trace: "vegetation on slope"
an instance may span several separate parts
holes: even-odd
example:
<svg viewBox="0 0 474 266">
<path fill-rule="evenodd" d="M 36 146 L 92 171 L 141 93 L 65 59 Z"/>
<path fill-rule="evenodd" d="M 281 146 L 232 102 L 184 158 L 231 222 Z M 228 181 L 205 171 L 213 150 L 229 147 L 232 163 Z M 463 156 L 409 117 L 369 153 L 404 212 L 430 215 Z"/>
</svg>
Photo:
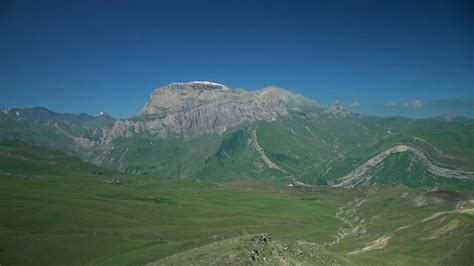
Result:
<svg viewBox="0 0 474 266">
<path fill-rule="evenodd" d="M 369 188 L 347 189 L 300 186 L 278 186 L 253 179 L 242 178 L 216 183 L 189 179 L 169 180 L 143 176 L 122 176 L 112 173 L 98 175 L 91 171 L 94 167 L 60 153 L 16 143 L 2 143 L 2 158 L 16 153 L 17 163 L 31 160 L 48 166 L 42 172 L 32 168 L 33 174 L 26 168 L 14 168 L 2 163 L 0 178 L 0 209 L 0 264 L 5 265 L 72 264 L 131 265 L 159 262 L 180 262 L 179 258 L 203 264 L 218 261 L 229 255 L 237 263 L 257 263 L 264 259 L 260 257 L 254 262 L 251 255 L 255 248 L 268 254 L 268 261 L 284 264 L 283 257 L 287 262 L 315 264 L 329 262 L 344 264 L 393 264 L 422 265 L 445 264 L 470 265 L 474 259 L 470 251 L 474 246 L 473 192 L 471 188 L 460 186 L 446 186 L 433 189 L 373 186 Z M 272 235 L 272 244 L 262 247 L 252 239 L 264 232 Z M 62 168 L 55 169 L 49 162 L 51 154 L 60 158 Z M 230 143 L 238 143 L 240 137 L 229 138 Z"/>
</svg>

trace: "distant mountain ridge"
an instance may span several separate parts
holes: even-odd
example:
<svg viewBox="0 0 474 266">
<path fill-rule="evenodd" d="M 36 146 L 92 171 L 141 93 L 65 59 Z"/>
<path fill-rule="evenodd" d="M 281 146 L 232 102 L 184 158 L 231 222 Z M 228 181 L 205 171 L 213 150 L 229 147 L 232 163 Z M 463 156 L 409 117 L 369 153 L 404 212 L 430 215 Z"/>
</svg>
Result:
<svg viewBox="0 0 474 266">
<path fill-rule="evenodd" d="M 271 86 L 255 91 L 232 89 L 225 85 L 206 81 L 172 83 L 154 90 L 140 112 L 132 118 L 116 120 L 105 113 L 100 113 L 94 116 L 86 114 L 60 114 L 41 107 L 22 109 L 6 109 L 0 112 L 0 139 L 20 139 L 29 144 L 51 147 L 78 156 L 87 161 L 116 170 L 137 174 L 149 174 L 175 178 L 180 177 L 223 179 L 243 177 L 259 178 L 263 177 L 286 182 L 303 182 L 307 184 L 352 186 L 382 183 L 387 184 L 416 186 L 422 184 L 470 181 L 474 168 L 474 121 L 450 116 L 431 119 L 412 119 L 400 117 L 383 118 L 355 114 L 338 103 L 325 108 L 316 101 L 275 86 Z M 400 145 L 412 147 L 402 153 L 385 156 L 376 155 Z M 338 179 L 347 176 L 354 177 L 354 182 L 343 182 Z M 451 175 L 450 168 L 458 171 L 461 175 Z"/>
<path fill-rule="evenodd" d="M 84 113 L 77 114 L 63 113 L 58 113 L 50 110 L 44 107 L 33 107 L 29 108 L 10 108 L 2 109 L 0 112 L 13 118 L 20 119 L 27 119 L 41 121 L 61 120 L 79 124 L 85 126 L 91 127 L 95 127 L 113 123 L 117 120 L 106 113 L 102 112 L 95 116 Z"/>
<path fill-rule="evenodd" d="M 465 121 L 470 120 L 469 118 L 461 116 L 455 115 L 456 114 L 445 113 L 443 115 L 431 118 L 431 119 L 441 121 L 445 121 L 450 122 L 452 121 L 461 122 Z"/>
</svg>

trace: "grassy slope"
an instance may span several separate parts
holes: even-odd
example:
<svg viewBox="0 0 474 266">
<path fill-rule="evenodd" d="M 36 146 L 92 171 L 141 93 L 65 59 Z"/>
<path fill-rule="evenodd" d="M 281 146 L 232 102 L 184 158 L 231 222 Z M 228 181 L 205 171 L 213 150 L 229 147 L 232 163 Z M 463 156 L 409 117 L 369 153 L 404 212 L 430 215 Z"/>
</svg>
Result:
<svg viewBox="0 0 474 266">
<path fill-rule="evenodd" d="M 334 216 L 335 209 L 332 202 L 315 203 L 302 200 L 283 193 L 261 190 L 253 190 L 193 181 L 161 181 L 144 178 L 135 178 L 126 185 L 112 185 L 95 178 L 77 177 L 54 177 L 32 178 L 2 177 L 0 187 L 2 197 L 1 206 L 2 211 L 0 244 L 2 252 L 2 264 L 69 264 L 73 262 L 80 265 L 85 263 L 102 264 L 134 264 L 148 262 L 154 259 L 220 239 L 239 235 L 245 232 L 254 233 L 265 231 L 284 239 L 297 239 L 307 237 L 318 239 L 330 239 L 330 234 L 340 222 Z"/>
<path fill-rule="evenodd" d="M 116 139 L 113 143 L 114 149 L 104 156 L 106 159 L 101 163 L 106 167 L 112 169 L 118 169 L 127 173 L 133 172 L 148 175 L 156 175 L 174 178 L 195 176 L 197 172 L 202 170 L 205 160 L 217 149 L 220 140 L 220 136 L 206 135 L 191 139 L 175 138 L 162 139 L 146 135 L 140 135 L 133 138 L 122 138 Z"/>
<path fill-rule="evenodd" d="M 361 230 L 357 233 L 347 237 L 338 245 L 329 249 L 341 252 L 350 252 L 366 247 L 373 241 L 381 237 L 388 236 L 392 237 L 385 248 L 355 255 L 348 255 L 356 261 L 375 263 L 374 259 L 387 264 L 397 262 L 402 264 L 421 265 L 444 264 L 469 265 L 474 259 L 470 251 L 474 245 L 474 221 L 472 215 L 455 213 L 457 200 L 450 200 L 444 201 L 437 198 L 431 198 L 427 197 L 428 188 L 411 189 L 401 188 L 372 188 L 373 191 L 359 190 L 367 196 L 358 195 L 358 199 L 366 200 L 358 207 L 354 208 L 352 220 L 357 225 L 361 224 L 366 230 Z M 441 232 L 443 227 L 453 219 L 461 221 L 459 226 L 451 231 L 436 236 L 436 232 Z M 424 220 L 439 212 L 449 212 L 430 220 Z M 440 187 L 449 191 L 457 191 L 459 187 Z M 472 199 L 472 190 L 461 192 Z M 356 216 L 366 221 L 355 221 Z"/>
<path fill-rule="evenodd" d="M 366 201 L 348 217 L 356 226 L 360 220 L 372 221 L 363 225 L 366 231 L 348 236 L 335 245 L 329 245 L 318 251 L 331 256 L 342 263 L 349 260 L 361 264 L 380 264 L 397 261 L 413 265 L 443 263 L 461 265 L 468 264 L 474 260 L 468 251 L 473 249 L 473 217 L 467 214 L 448 213 L 425 223 L 420 222 L 434 213 L 454 210 L 456 203 L 427 201 L 419 207 L 414 203 L 427 189 L 387 188 L 345 190 L 325 189 L 302 191 L 263 182 L 285 179 L 287 174 L 265 168 L 248 142 L 251 130 L 256 128 L 259 142 L 270 159 L 308 183 L 322 183 L 345 174 L 381 150 L 396 143 L 411 143 L 423 148 L 434 161 L 453 167 L 472 168 L 474 159 L 473 125 L 469 123 L 450 123 L 401 119 L 382 119 L 366 118 L 331 120 L 299 114 L 293 114 L 272 124 L 263 122 L 227 132 L 224 136 L 205 136 L 194 139 L 160 141 L 147 137 L 119 140 L 114 160 L 106 162 L 109 167 L 130 171 L 137 169 L 146 174 L 161 174 L 174 177 L 199 175 L 205 182 L 194 180 L 163 180 L 148 176 L 120 176 L 59 152 L 25 145 L 20 142 L 0 142 L 0 265 L 35 264 L 110 264 L 141 264 L 181 252 L 187 252 L 192 248 L 242 235 L 268 232 L 279 242 L 298 247 L 297 239 L 319 244 L 333 242 L 339 228 L 353 227 L 334 217 L 338 211 L 357 199 Z M 389 157 L 384 168 L 376 169 L 377 183 L 387 184 L 400 183 L 414 186 L 435 185 L 418 164 L 408 176 L 404 169 L 410 165 L 409 155 L 401 154 Z M 385 235 L 393 236 L 385 248 L 355 255 L 346 255 Z M 425 239 L 454 221 L 460 226 L 431 240 Z M 448 190 L 461 190 L 472 198 L 472 186 L 449 185 Z M 396 232 L 403 225 L 409 228 Z M 229 183 L 214 183 L 224 180 Z M 456 158 L 445 157 L 444 153 Z M 45 138 L 39 142 L 51 141 Z"/>
<path fill-rule="evenodd" d="M 173 178 L 180 177 L 227 179 L 231 177 L 276 177 L 277 180 L 295 178 L 310 184 L 322 184 L 347 174 L 379 151 L 397 143 L 411 143 L 424 150 L 434 162 L 449 167 L 474 169 L 474 125 L 473 121 L 451 122 L 409 119 L 400 117 L 382 118 L 359 116 L 340 118 L 332 118 L 322 113 L 290 112 L 290 115 L 277 117 L 277 121 L 267 122 L 262 121 L 229 129 L 224 135 L 212 134 L 189 138 L 177 136 L 167 139 L 161 139 L 153 135 L 142 134 L 127 138 L 118 138 L 112 142 L 113 149 L 101 147 L 91 151 L 74 142 L 67 134 L 90 139 L 99 138 L 100 134 L 92 130 L 59 121 L 51 122 L 36 122 L 24 119 L 14 119 L 0 114 L 0 124 L 5 125 L 0 131 L 0 138 L 8 138 L 17 137 L 30 143 L 56 148 L 92 161 L 99 158 L 103 166 L 128 173 L 137 173 L 162 176 Z M 249 138 L 252 129 L 257 129 L 258 142 L 270 159 L 285 169 L 286 173 L 269 170 L 258 160 L 258 156 L 245 139 L 232 143 L 233 147 L 229 152 L 235 153 L 231 159 L 222 156 L 222 151 L 231 147 L 224 147 L 236 131 L 243 130 L 242 137 Z M 64 132 L 58 131 L 57 127 L 61 128 Z"/>
<path fill-rule="evenodd" d="M 30 144 L 42 146 L 65 151 L 66 153 L 87 158 L 88 149 L 80 146 L 69 136 L 71 136 L 94 140 L 94 130 L 90 128 L 86 128 L 79 125 L 68 122 L 58 120 L 46 121 L 37 121 L 25 119 L 14 119 L 4 114 L 0 114 L 0 139 L 5 139 L 9 140 L 14 139 L 20 139 Z"/>
<path fill-rule="evenodd" d="M 0 178 L 1 211 L 0 222 L 0 261 L 1 265 L 38 264 L 79 264 L 133 264 L 149 262 L 157 258 L 220 239 L 239 235 L 245 232 L 252 233 L 267 231 L 284 238 L 299 238 L 308 235 L 308 228 L 320 228 L 309 233 L 315 238 L 330 239 L 329 233 L 340 223 L 334 216 L 335 207 L 330 203 L 313 204 L 293 196 L 287 187 L 283 190 L 267 189 L 250 181 L 240 186 L 200 182 L 191 180 L 177 180 L 171 181 L 141 176 L 128 177 L 124 176 L 97 175 L 89 167 L 95 168 L 63 154 L 22 145 L 3 143 L 1 156 L 11 157 L 19 153 L 13 168 L 3 163 Z M 49 163 L 52 154 L 61 159 L 59 168 Z M 24 162 L 36 158 L 34 168 Z M 123 181 L 116 184 L 109 182 L 111 178 Z"/>
<path fill-rule="evenodd" d="M 474 169 L 474 125 L 469 122 L 438 122 L 400 118 L 383 118 L 361 117 L 333 119 L 327 119 L 323 117 L 308 117 L 297 114 L 292 114 L 277 123 L 258 123 L 257 130 L 259 142 L 271 160 L 293 173 L 298 179 L 311 184 L 324 184 L 324 180 L 331 180 L 345 175 L 385 148 L 401 143 L 406 143 L 415 145 L 424 151 L 433 162 L 448 168 Z M 406 185 L 416 185 L 409 183 L 401 182 Z M 426 184 L 421 181 L 418 185 Z M 429 185 L 432 180 L 427 180 Z"/>
<path fill-rule="evenodd" d="M 346 230 L 347 235 L 336 244 L 332 244 L 337 232 L 332 232 L 333 238 L 329 241 L 311 235 L 310 233 L 318 228 L 308 229 L 308 235 L 291 238 L 284 236 L 274 236 L 272 244 L 258 248 L 260 254 L 264 253 L 267 261 L 271 264 L 282 264 L 325 265 L 331 263 L 345 265 L 471 265 L 474 260 L 471 250 L 474 246 L 474 219 L 472 215 L 453 212 L 458 201 L 454 200 L 443 200 L 427 197 L 429 190 L 425 188 L 418 189 L 373 187 L 369 189 L 319 191 L 308 191 L 297 195 L 303 200 L 316 203 L 330 200 L 329 195 L 337 195 L 341 200 L 335 204 L 342 204 L 341 209 L 345 211 L 342 216 L 348 223 L 339 228 Z M 208 265 L 209 263 L 244 264 L 253 263 L 249 256 L 255 248 L 250 236 L 244 235 L 238 238 L 232 238 L 189 250 L 157 261 L 157 264 L 178 265 L 192 261 L 198 265 Z M 386 245 L 369 251 L 349 254 L 368 247 L 373 241 L 389 236 Z M 464 190 L 462 195 L 472 198 L 472 190 Z M 447 191 L 456 191 L 457 187 L 442 187 Z M 355 202 L 360 202 L 359 207 Z M 423 199 L 421 204 L 419 199 Z"/>
<path fill-rule="evenodd" d="M 67 155 L 62 152 L 41 147 L 32 146 L 28 145 L 21 141 L 17 140 L 10 141 L 4 140 L 0 140 L 0 173 L 3 175 L 25 176 L 34 175 L 71 175 L 75 174 L 98 175 L 109 175 L 113 173 L 113 171 L 103 169 L 103 168 L 84 162 L 78 158 Z"/>
<path fill-rule="evenodd" d="M 193 260 L 197 248 L 221 240 L 225 242 L 205 254 L 218 258 L 222 248 L 234 254 L 233 237 L 244 236 L 266 232 L 271 234 L 278 248 L 289 245 L 291 251 L 304 250 L 304 256 L 293 253 L 285 255 L 295 262 L 318 263 L 320 259 L 347 263 L 374 264 L 400 262 L 413 265 L 443 263 L 467 264 L 473 260 L 470 250 L 473 246 L 474 220 L 470 214 L 447 213 L 426 223 L 420 222 L 435 213 L 454 210 L 457 201 L 439 201 L 426 199 L 428 189 L 390 188 L 375 187 L 368 189 L 336 189 L 280 187 L 250 179 L 241 179 L 237 182 L 216 183 L 193 180 L 164 180 L 146 176 L 117 176 L 112 173 L 98 175 L 91 171 L 94 167 L 63 154 L 15 143 L 2 143 L 1 156 L 19 155 L 16 164 L 36 157 L 37 168 L 13 168 L 3 165 L 0 177 L 0 264 L 5 265 L 29 265 L 33 264 L 64 265 L 114 265 L 143 264 L 178 253 Z M 356 255 L 346 254 L 364 247 L 374 240 L 384 235 L 394 235 L 385 248 Z M 353 230 L 360 222 L 362 230 L 348 236 L 335 245 L 327 245 L 335 240 L 339 229 Z M 459 227 L 430 240 L 425 239 L 453 220 L 459 220 Z M 459 190 L 464 199 L 473 197 L 471 188 L 445 187 L 446 190 Z M 60 160 L 61 169 L 48 164 L 52 154 Z M 350 225 L 335 217 L 341 209 L 348 210 L 345 218 Z M 240 251 L 245 255 L 247 251 L 244 241 Z M 416 203 L 420 197 L 425 199 L 419 207 Z M 403 231 L 395 231 L 402 226 L 411 226 Z M 358 207 L 353 204 L 358 200 L 365 200 Z M 249 263 L 249 257 L 238 258 Z M 109 182 L 111 178 L 122 182 Z M 314 244 L 325 245 L 317 249 Z M 304 240 L 306 245 L 297 241 Z"/>
</svg>

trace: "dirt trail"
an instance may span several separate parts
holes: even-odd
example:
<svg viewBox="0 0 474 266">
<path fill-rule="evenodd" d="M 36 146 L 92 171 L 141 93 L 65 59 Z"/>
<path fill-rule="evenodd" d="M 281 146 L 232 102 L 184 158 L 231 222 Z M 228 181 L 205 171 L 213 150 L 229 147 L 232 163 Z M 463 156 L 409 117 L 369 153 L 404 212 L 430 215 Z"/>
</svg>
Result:
<svg viewBox="0 0 474 266">
<path fill-rule="evenodd" d="M 426 167 L 428 171 L 437 176 L 460 179 L 467 179 L 474 180 L 474 172 L 462 170 L 445 168 L 434 164 L 430 161 L 423 151 L 416 147 L 403 144 L 399 144 L 386 149 L 371 158 L 350 173 L 338 179 L 338 182 L 332 186 L 337 187 L 354 187 L 360 184 L 369 182 L 372 176 L 367 175 L 368 171 L 381 163 L 389 156 L 396 153 L 407 152 L 412 152 L 417 158 L 421 160 Z"/>
<path fill-rule="evenodd" d="M 379 238 L 370 243 L 370 244 L 362 249 L 353 251 L 346 254 L 351 255 L 358 254 L 366 252 L 373 250 L 382 249 L 387 245 L 392 236 L 383 236 Z"/>
</svg>

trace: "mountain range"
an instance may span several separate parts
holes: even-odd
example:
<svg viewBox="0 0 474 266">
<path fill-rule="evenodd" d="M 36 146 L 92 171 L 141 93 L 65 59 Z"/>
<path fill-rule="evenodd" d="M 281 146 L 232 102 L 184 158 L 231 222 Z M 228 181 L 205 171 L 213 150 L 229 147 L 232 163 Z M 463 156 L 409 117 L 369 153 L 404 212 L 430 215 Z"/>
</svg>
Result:
<svg viewBox="0 0 474 266">
<path fill-rule="evenodd" d="M 86 114 L 60 114 L 41 107 L 21 109 L 5 109 L 0 112 L 0 139 L 19 139 L 29 144 L 58 149 L 94 164 L 128 173 L 178 178 L 225 180 L 236 178 L 267 178 L 276 182 L 349 187 L 371 184 L 385 184 L 413 186 L 474 181 L 474 120 L 448 115 L 431 119 L 412 119 L 400 117 L 376 117 L 352 113 L 339 103 L 325 108 L 316 101 L 275 86 L 253 91 L 233 89 L 221 84 L 204 81 L 174 83 L 155 89 L 141 111 L 131 118 L 117 120 L 103 112 L 94 116 Z"/>
<path fill-rule="evenodd" d="M 472 265 L 474 242 L 474 120 L 448 114 L 428 119 L 413 119 L 401 117 L 374 117 L 351 112 L 339 103 L 326 107 L 311 99 L 274 86 L 252 91 L 237 89 L 211 82 L 198 81 L 171 84 L 154 90 L 140 112 L 128 119 L 115 119 L 103 112 L 96 115 L 56 113 L 43 107 L 3 109 L 0 116 L 0 264 L 11 265 L 188 265 L 264 265 Z"/>
</svg>

